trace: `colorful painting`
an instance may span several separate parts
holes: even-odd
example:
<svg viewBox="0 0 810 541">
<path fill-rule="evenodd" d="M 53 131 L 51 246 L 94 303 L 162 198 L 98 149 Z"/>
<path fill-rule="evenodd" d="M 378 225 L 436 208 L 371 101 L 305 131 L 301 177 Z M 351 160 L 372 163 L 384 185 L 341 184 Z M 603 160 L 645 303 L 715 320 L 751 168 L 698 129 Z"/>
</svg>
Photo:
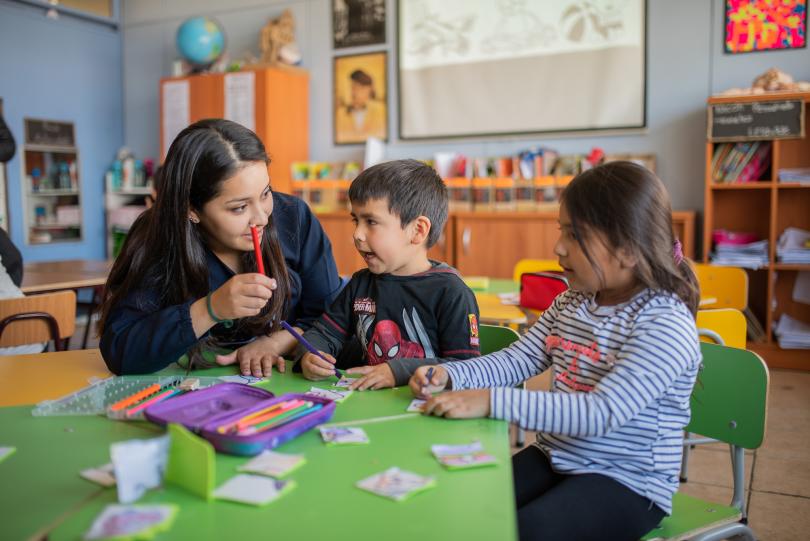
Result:
<svg viewBox="0 0 810 541">
<path fill-rule="evenodd" d="M 726 0 L 725 33 L 725 52 L 730 53 L 741 53 L 768 50 L 802 48 L 806 46 L 806 22 L 807 0 Z"/>
</svg>

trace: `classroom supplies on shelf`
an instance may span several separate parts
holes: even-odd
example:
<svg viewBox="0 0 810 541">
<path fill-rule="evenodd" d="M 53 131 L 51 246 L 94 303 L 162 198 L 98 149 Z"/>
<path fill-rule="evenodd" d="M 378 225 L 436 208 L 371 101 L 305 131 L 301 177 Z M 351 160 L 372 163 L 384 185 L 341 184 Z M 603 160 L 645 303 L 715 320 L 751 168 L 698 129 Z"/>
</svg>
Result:
<svg viewBox="0 0 810 541">
<path fill-rule="evenodd" d="M 782 314 L 775 327 L 774 331 L 778 339 L 780 347 L 785 348 L 810 349 L 810 324 L 805 323 L 786 314 Z"/>
<path fill-rule="evenodd" d="M 66 395 L 58 399 L 42 401 L 35 406 L 32 411 L 32 416 L 89 415 L 104 415 L 108 408 L 126 398 L 153 385 L 158 385 L 159 388 L 179 387 L 184 381 L 189 380 L 195 381 L 200 389 L 224 383 L 216 377 L 187 377 L 176 375 L 167 376 L 149 375 L 137 376 L 115 376 L 101 380 L 92 381 L 90 385 L 80 390 Z"/>
<path fill-rule="evenodd" d="M 272 449 L 312 428 L 329 420 L 334 413 L 335 405 L 333 401 L 316 396 L 300 394 L 288 394 L 277 396 L 267 390 L 236 383 L 223 383 L 216 386 L 180 396 L 172 400 L 161 402 L 145 410 L 146 419 L 160 425 L 178 423 L 212 443 L 216 450 L 228 454 L 248 456 L 256 455 L 265 449 Z"/>
<path fill-rule="evenodd" d="M 807 246 L 807 242 L 810 241 L 810 231 L 794 227 L 787 227 L 780 236 L 777 246 L 777 256 L 780 261 L 784 263 L 803 264 L 810 264 L 810 247 Z"/>
<path fill-rule="evenodd" d="M 722 230 L 714 230 L 712 236 L 715 248 L 711 258 L 711 264 L 726 266 L 735 266 L 755 269 L 767 266 L 769 261 L 769 244 L 767 240 L 760 240 L 755 234 Z"/>
<path fill-rule="evenodd" d="M 810 167 L 805 167 L 803 168 L 789 168 L 779 169 L 778 174 L 778 180 L 782 183 L 789 183 L 810 184 Z"/>
<path fill-rule="evenodd" d="M 735 143 L 719 143 L 715 148 L 711 163 L 712 178 L 715 183 L 741 183 L 754 182 L 765 178 L 765 173 L 770 168 L 771 143 L 767 141 L 748 141 Z"/>
</svg>

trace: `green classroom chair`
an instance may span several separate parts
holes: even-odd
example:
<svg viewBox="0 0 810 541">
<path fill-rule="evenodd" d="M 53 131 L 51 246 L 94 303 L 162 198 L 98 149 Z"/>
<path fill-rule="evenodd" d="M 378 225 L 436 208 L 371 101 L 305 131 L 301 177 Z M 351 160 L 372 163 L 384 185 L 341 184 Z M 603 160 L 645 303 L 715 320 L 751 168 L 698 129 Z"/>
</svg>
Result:
<svg viewBox="0 0 810 541">
<path fill-rule="evenodd" d="M 734 486 L 731 503 L 727 505 L 706 501 L 678 492 L 673 499 L 673 513 L 642 539 L 646 541 L 670 540 L 715 541 L 738 536 L 751 541 L 756 539 L 752 530 L 747 524 L 745 497 L 745 484 L 744 449 L 758 449 L 762 443 L 765 433 L 769 379 L 768 370 L 763 360 L 753 352 L 706 343 L 700 343 L 703 358 L 691 399 L 691 420 L 686 430 L 704 435 L 729 444 Z"/>
<path fill-rule="evenodd" d="M 519 334 L 511 328 L 507 327 L 492 325 L 480 325 L 479 332 L 481 356 L 498 351 L 507 347 L 519 338 Z M 516 427 L 515 446 L 519 447 L 523 445 L 525 441 L 525 432 L 521 427 Z M 524 383 L 522 388 L 526 388 Z"/>
</svg>

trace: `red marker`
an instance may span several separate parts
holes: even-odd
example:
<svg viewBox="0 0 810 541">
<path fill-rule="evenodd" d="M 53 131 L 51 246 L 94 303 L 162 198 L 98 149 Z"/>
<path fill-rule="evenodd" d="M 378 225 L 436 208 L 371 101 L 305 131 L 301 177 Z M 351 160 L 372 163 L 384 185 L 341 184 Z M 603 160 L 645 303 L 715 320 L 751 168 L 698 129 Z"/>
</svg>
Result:
<svg viewBox="0 0 810 541">
<path fill-rule="evenodd" d="M 257 228 L 254 224 L 250 226 L 254 248 L 255 256 L 257 264 L 258 269 L 258 273 L 265 274 L 263 259 L 262 257 L 258 232 Z"/>
</svg>

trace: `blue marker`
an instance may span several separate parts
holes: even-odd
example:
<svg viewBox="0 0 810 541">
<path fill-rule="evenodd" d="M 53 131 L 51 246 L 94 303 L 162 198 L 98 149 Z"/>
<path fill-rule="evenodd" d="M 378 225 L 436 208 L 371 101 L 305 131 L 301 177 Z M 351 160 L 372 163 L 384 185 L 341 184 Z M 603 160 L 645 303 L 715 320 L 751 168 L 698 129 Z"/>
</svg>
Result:
<svg viewBox="0 0 810 541">
<path fill-rule="evenodd" d="M 285 321 L 280 321 L 280 325 L 292 335 L 297 340 L 311 353 L 321 358 L 331 364 L 324 356 L 290 325 Z M 339 379 L 343 377 L 343 375 L 340 370 L 335 367 L 334 372 Z"/>
</svg>

